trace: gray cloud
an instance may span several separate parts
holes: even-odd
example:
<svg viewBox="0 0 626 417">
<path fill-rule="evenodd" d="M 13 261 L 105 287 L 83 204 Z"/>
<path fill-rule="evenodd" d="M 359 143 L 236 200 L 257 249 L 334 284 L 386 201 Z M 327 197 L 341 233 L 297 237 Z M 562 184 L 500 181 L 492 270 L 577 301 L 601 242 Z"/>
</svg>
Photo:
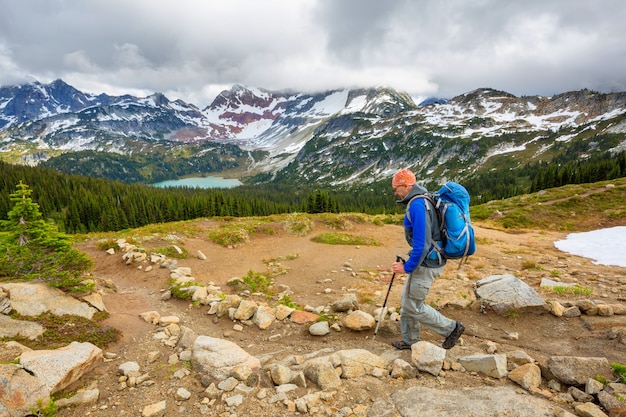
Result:
<svg viewBox="0 0 626 417">
<path fill-rule="evenodd" d="M 60 78 L 80 89 L 96 93 L 147 95 L 157 91 L 204 107 L 220 91 L 236 83 L 272 89 L 300 89 L 310 91 L 342 87 L 387 85 L 414 95 L 450 97 L 481 87 L 492 87 L 520 95 L 550 95 L 583 87 L 603 92 L 626 91 L 626 3 L 621 0 L 527 0 L 523 2 L 494 0 L 397 0 L 386 2 L 375 0 L 200 0 L 21 0 L 0 0 L 0 85 L 40 80 L 45 83 Z"/>
</svg>

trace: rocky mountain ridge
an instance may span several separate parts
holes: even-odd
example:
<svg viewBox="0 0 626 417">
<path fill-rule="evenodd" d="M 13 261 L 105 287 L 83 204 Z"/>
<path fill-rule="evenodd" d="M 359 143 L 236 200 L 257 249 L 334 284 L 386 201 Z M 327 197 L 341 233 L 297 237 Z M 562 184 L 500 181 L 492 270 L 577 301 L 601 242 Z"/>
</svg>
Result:
<svg viewBox="0 0 626 417">
<path fill-rule="evenodd" d="M 314 183 L 336 185 L 357 182 L 365 184 L 387 179 L 399 164 L 412 167 L 421 178 L 462 178 L 479 171 L 487 171 L 498 166 L 518 167 L 527 161 L 549 161 L 557 156 L 571 154 L 573 158 L 585 158 L 595 153 L 626 149 L 626 93 L 602 94 L 586 90 L 567 92 L 550 97 L 532 96 L 517 97 L 508 93 L 487 88 L 477 89 L 443 102 L 439 100 L 420 107 L 409 95 L 387 88 L 349 89 L 312 93 L 277 91 L 236 86 L 219 94 L 210 105 L 202 109 L 181 100 L 171 101 L 159 92 L 145 98 L 84 94 L 59 79 L 47 85 L 36 82 L 19 86 L 0 86 L 0 151 L 8 162 L 36 164 L 86 150 L 133 156 L 141 153 L 182 154 L 199 145 L 208 146 L 199 157 L 220 160 L 219 167 L 228 166 L 234 176 L 249 177 L 261 174 L 255 181 L 289 180 L 299 175 Z M 190 171 L 187 175 L 208 173 Z"/>
</svg>

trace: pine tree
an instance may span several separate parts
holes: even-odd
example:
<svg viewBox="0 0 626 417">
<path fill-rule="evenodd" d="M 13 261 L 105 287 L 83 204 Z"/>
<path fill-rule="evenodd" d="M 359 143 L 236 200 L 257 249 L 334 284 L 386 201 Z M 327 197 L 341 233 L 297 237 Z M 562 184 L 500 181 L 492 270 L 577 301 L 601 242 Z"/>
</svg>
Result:
<svg viewBox="0 0 626 417">
<path fill-rule="evenodd" d="M 12 279 L 31 281 L 37 279 L 62 290 L 82 292 L 90 289 L 89 285 L 82 284 L 82 274 L 92 266 L 92 262 L 83 252 L 73 249 L 69 235 L 59 232 L 55 224 L 44 220 L 38 205 L 30 197 L 32 190 L 20 180 L 16 192 L 9 194 L 14 206 L 7 214 L 8 219 L 1 222 L 1 230 L 6 232 L 7 237 L 0 242 L 0 281 Z"/>
</svg>

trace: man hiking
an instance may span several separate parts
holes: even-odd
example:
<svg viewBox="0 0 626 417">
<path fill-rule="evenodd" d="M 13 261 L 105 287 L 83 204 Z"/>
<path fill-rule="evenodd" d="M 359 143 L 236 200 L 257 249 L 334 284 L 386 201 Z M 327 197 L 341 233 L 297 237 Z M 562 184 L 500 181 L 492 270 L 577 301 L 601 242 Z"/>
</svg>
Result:
<svg viewBox="0 0 626 417">
<path fill-rule="evenodd" d="M 404 228 L 406 240 L 412 249 L 406 262 L 393 262 L 392 267 L 393 273 L 408 273 L 401 296 L 401 317 L 400 317 L 402 340 L 392 342 L 391 345 L 397 349 L 410 349 L 412 344 L 420 340 L 421 323 L 445 338 L 442 347 L 449 350 L 456 344 L 463 333 L 465 328 L 461 322 L 455 321 L 446 317 L 425 302 L 432 284 L 436 278 L 442 274 L 446 261 L 444 257 L 439 254 L 433 243 L 441 240 L 438 215 L 429 199 L 416 197 L 425 195 L 428 191 L 423 187 L 416 184 L 416 178 L 412 171 L 403 168 L 395 174 L 392 180 L 393 193 L 399 198 L 398 203 L 408 205 L 404 219 Z"/>
</svg>

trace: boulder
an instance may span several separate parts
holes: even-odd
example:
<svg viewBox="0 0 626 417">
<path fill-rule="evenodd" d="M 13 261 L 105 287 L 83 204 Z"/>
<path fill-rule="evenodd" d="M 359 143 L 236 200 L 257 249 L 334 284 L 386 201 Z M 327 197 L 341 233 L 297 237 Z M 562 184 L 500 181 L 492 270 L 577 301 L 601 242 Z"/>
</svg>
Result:
<svg viewBox="0 0 626 417">
<path fill-rule="evenodd" d="M 260 368 L 260 360 L 250 355 L 240 347 L 234 343 L 226 340 L 205 336 L 198 336 L 194 341 L 192 349 L 192 366 L 201 372 L 204 372 L 217 379 L 225 379 L 231 376 L 235 366 L 242 364 L 249 366 L 254 372 L 258 372 Z"/>
<path fill-rule="evenodd" d="M 75 342 L 75 341 L 66 346 L 55 350 L 35 350 L 23 352 L 20 358 L 20 365 L 27 371 L 39 379 L 42 384 L 53 393 L 63 389 L 76 381 L 84 374 L 93 369 L 102 358 L 102 350 L 93 344 L 86 342 Z"/>
<path fill-rule="evenodd" d="M 68 296 L 60 290 L 50 287 L 43 283 L 5 283 L 0 285 L 3 290 L 8 293 L 12 309 L 22 315 L 35 317 L 48 311 L 57 316 L 62 316 L 66 314 L 80 316 L 91 320 L 93 316 L 98 310 L 87 303 Z"/>
<path fill-rule="evenodd" d="M 504 316 L 511 312 L 529 312 L 539 314 L 549 312 L 550 310 L 546 302 L 529 286 L 519 279 L 509 274 L 495 275 L 477 281 L 475 290 L 476 296 L 483 306 L 491 309 L 498 314 Z"/>
</svg>

